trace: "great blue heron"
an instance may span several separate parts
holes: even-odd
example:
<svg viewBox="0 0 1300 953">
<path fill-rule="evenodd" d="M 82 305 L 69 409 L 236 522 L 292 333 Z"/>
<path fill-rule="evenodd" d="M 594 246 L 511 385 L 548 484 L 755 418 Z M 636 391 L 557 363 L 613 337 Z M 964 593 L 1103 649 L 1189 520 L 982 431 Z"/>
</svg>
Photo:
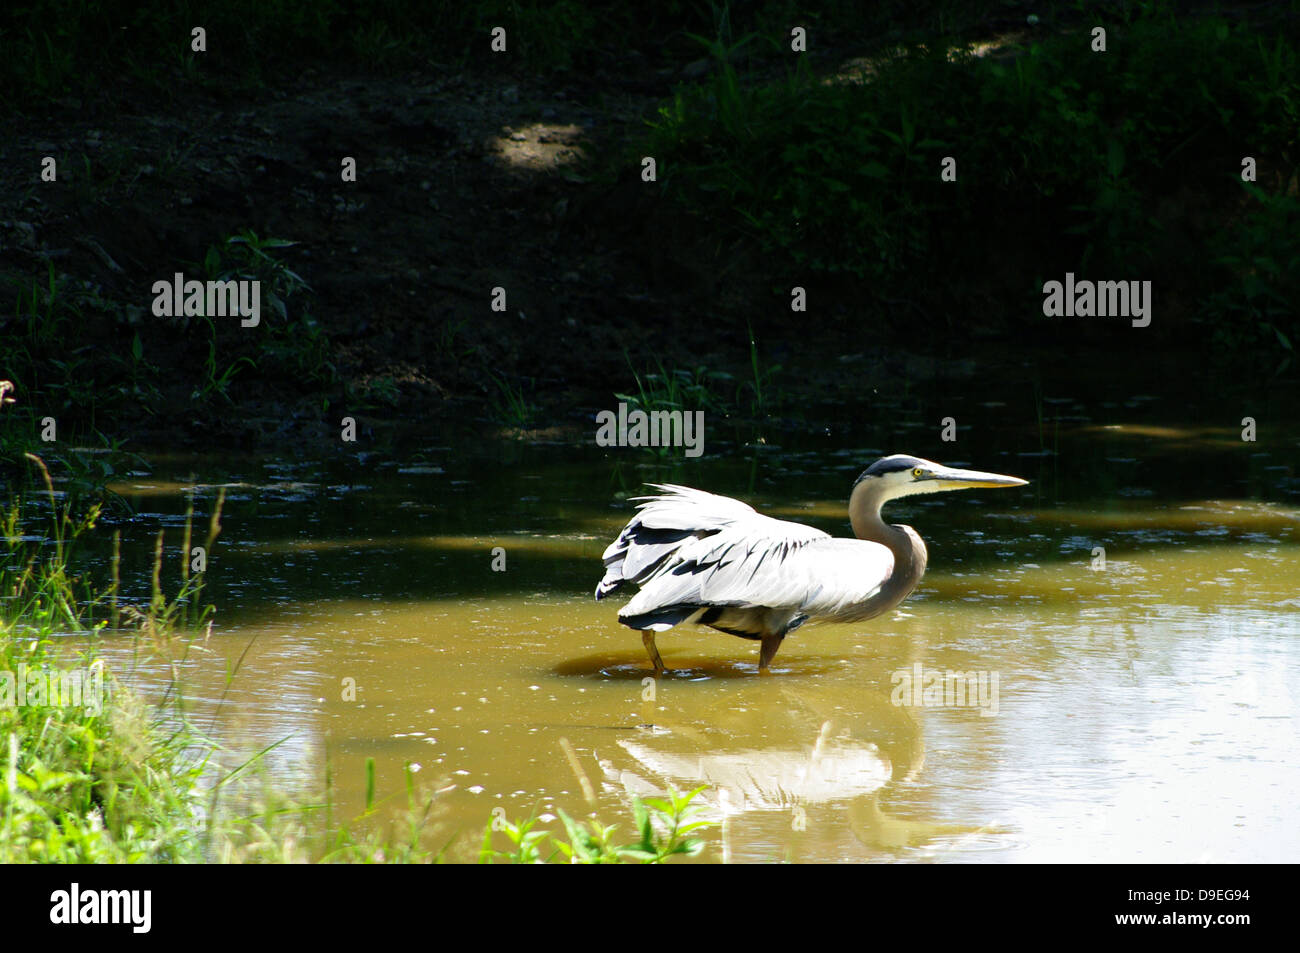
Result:
<svg viewBox="0 0 1300 953">
<path fill-rule="evenodd" d="M 819 529 L 762 515 L 738 500 L 672 484 L 650 484 L 663 494 L 640 498 L 638 512 L 602 556 L 607 571 L 594 592 L 598 601 L 630 580 L 642 588 L 618 613 L 621 623 L 643 632 L 643 641 L 658 674 L 666 670 L 655 644 L 655 634 L 689 621 L 761 642 L 759 670 L 765 673 L 785 636 L 806 621 L 855 622 L 874 617 L 898 605 L 909 595 L 924 573 L 928 554 L 923 540 L 910 526 L 885 524 L 879 512 L 886 502 L 903 496 L 969 488 L 1020 486 L 1028 482 L 1016 477 L 954 468 L 900 453 L 875 461 L 856 481 L 849 500 L 849 518 L 857 539 L 833 538 Z"/>
</svg>

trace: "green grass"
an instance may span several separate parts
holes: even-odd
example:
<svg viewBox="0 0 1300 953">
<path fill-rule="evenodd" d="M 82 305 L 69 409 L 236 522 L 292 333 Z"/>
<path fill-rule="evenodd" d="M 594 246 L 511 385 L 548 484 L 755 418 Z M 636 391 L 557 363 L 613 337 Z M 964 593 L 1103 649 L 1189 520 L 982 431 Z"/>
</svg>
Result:
<svg viewBox="0 0 1300 953">
<path fill-rule="evenodd" d="M 111 579 L 100 584 L 75 569 L 77 545 L 94 530 L 103 507 L 68 493 L 61 497 L 43 460 L 28 454 L 45 506 L 19 496 L 9 502 L 1 520 L 5 547 L 0 559 L 0 862 L 174 862 L 200 860 L 203 802 L 199 785 L 208 757 L 197 736 L 167 708 L 150 708 L 137 702 L 96 654 L 96 634 L 126 619 L 155 641 L 173 638 L 179 625 L 202 624 L 211 610 L 201 608 L 202 578 L 183 573 L 182 584 L 172 597 L 162 595 L 161 533 L 155 557 L 152 597 L 146 605 L 129 605 L 120 601 L 118 547 L 114 549 Z M 27 686 L 31 673 L 45 673 L 35 685 L 81 684 L 80 694 L 58 699 L 36 694 L 19 705 L 17 677 Z M 219 501 L 210 521 L 207 543 L 210 549 L 219 529 Z M 192 533 L 187 519 L 186 542 Z"/>
<path fill-rule="evenodd" d="M 558 810 L 568 840 L 536 828 L 536 815 L 513 823 L 503 820 L 490 822 L 485 830 L 480 862 L 485 863 L 537 864 L 557 861 L 580 864 L 608 864 L 628 861 L 657 865 L 677 856 L 694 856 L 703 849 L 703 841 L 689 835 L 714 826 L 714 822 L 700 819 L 703 809 L 692 802 L 705 788 L 701 787 L 685 794 L 672 789 L 667 798 L 643 800 L 634 796 L 631 802 L 635 840 L 620 845 L 616 841 L 617 825 L 605 826 L 596 817 L 581 822 Z M 504 850 L 494 847 L 498 830 L 508 846 Z"/>
<path fill-rule="evenodd" d="M 617 400 L 648 414 L 658 411 L 703 411 L 717 418 L 731 418 L 734 423 L 746 422 L 758 426 L 786 404 L 786 395 L 780 384 L 781 365 L 767 363 L 763 360 L 759 343 L 752 330 L 748 332 L 749 374 L 741 380 L 732 373 L 699 365 L 689 368 L 671 366 L 658 357 L 654 358 L 650 370 L 640 374 L 626 353 L 624 357 L 636 388 L 613 395 Z M 679 454 L 682 448 L 660 446 L 642 448 L 647 452 L 660 457 Z"/>
<path fill-rule="evenodd" d="M 691 368 L 669 367 L 659 358 L 654 358 L 654 370 L 640 375 L 632 365 L 630 357 L 625 356 L 636 387 L 636 392 L 615 394 L 616 398 L 627 403 L 633 408 L 645 411 L 700 410 L 722 413 L 728 412 L 733 406 L 728 394 L 734 387 L 734 376 L 730 373 L 701 366 Z"/>
<path fill-rule="evenodd" d="M 497 423 L 519 435 L 534 427 L 540 418 L 541 413 L 539 405 L 528 396 L 529 385 L 533 382 L 520 379 L 515 384 L 509 379 L 487 372 L 494 385 L 488 399 L 491 417 Z"/>
<path fill-rule="evenodd" d="M 779 409 L 785 402 L 785 395 L 778 382 L 782 369 L 780 365 L 764 364 L 761 357 L 758 342 L 751 328 L 748 333 L 749 343 L 751 377 L 741 385 L 740 394 L 747 394 L 750 416 L 757 421 Z"/>
</svg>

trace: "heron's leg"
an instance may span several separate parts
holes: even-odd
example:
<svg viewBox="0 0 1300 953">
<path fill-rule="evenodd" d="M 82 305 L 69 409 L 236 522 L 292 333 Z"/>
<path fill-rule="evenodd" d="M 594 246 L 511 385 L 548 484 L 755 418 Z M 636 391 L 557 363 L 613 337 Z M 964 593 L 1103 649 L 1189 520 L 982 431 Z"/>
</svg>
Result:
<svg viewBox="0 0 1300 953">
<path fill-rule="evenodd" d="M 759 667 L 760 674 L 767 674 L 769 665 L 779 649 L 784 638 L 784 634 L 762 636 L 761 645 Z"/>
<path fill-rule="evenodd" d="M 657 675 L 667 671 L 655 644 L 655 632 L 652 630 L 647 630 L 643 632 L 643 643 L 654 665 L 655 669 Z"/>
</svg>

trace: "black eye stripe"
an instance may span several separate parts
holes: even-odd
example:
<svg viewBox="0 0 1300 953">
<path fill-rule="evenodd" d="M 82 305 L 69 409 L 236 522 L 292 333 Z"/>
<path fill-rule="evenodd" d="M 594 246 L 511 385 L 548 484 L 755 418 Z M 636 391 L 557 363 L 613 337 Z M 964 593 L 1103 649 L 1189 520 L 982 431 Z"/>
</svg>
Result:
<svg viewBox="0 0 1300 953">
<path fill-rule="evenodd" d="M 885 457 L 876 461 L 862 473 L 856 481 L 855 485 L 868 477 L 879 477 L 892 473 L 909 471 L 918 466 L 923 466 L 923 462 L 917 458 L 906 455 L 898 455 L 894 457 Z"/>
</svg>

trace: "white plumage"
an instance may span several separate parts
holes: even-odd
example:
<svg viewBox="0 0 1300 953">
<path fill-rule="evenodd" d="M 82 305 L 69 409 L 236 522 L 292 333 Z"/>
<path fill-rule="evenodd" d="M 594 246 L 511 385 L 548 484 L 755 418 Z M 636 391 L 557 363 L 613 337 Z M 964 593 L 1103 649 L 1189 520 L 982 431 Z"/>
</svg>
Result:
<svg viewBox="0 0 1300 953">
<path fill-rule="evenodd" d="M 687 621 L 762 642 L 759 670 L 766 670 L 785 636 L 807 621 L 855 622 L 878 615 L 905 600 L 923 574 L 927 559 L 925 544 L 911 527 L 886 525 L 879 516 L 882 504 L 899 497 L 975 487 L 1023 486 L 1021 478 L 951 468 L 908 455 L 893 455 L 879 459 L 858 478 L 849 500 L 849 514 L 857 539 L 838 538 L 809 526 L 764 516 L 739 500 L 673 484 L 651 484 L 661 494 L 639 498 L 638 512 L 603 554 L 605 573 L 594 593 L 598 601 L 630 581 L 641 589 L 618 613 L 621 623 L 643 632 L 643 640 L 657 671 L 664 669 L 653 635 Z"/>
<path fill-rule="evenodd" d="M 639 513 L 603 554 L 606 572 L 595 593 L 598 600 L 628 581 L 641 585 L 641 590 L 619 613 L 620 620 L 636 628 L 664 631 L 683 621 L 696 621 L 710 608 L 726 609 L 712 620 L 723 630 L 756 638 L 777 628 L 792 629 L 811 616 L 833 617 L 874 596 L 893 571 L 894 557 L 886 546 L 870 541 L 836 538 L 816 528 L 759 514 L 742 501 L 672 484 L 651 484 L 663 494 L 640 498 Z"/>
</svg>

